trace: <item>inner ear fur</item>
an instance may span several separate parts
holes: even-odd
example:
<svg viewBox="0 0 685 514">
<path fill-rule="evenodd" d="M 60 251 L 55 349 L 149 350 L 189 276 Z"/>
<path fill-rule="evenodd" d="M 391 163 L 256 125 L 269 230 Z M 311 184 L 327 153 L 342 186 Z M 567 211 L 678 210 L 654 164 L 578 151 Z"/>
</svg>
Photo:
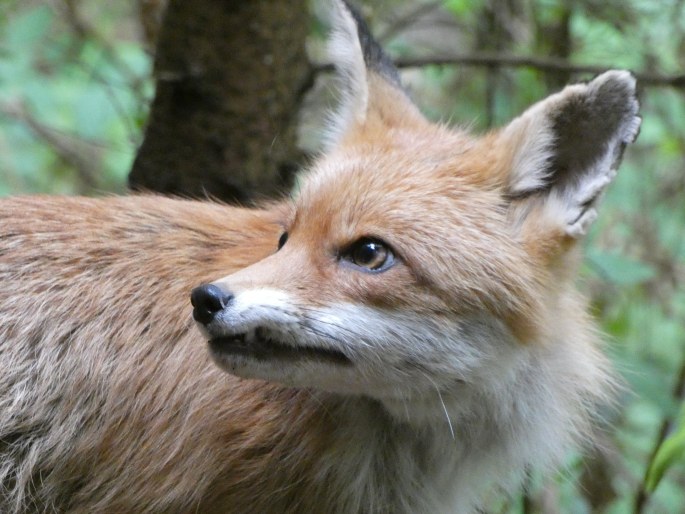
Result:
<svg viewBox="0 0 685 514">
<path fill-rule="evenodd" d="M 506 193 L 511 200 L 512 222 L 522 230 L 527 226 L 529 233 L 532 225 L 537 236 L 551 236 L 555 234 L 574 240 L 584 235 L 596 216 L 596 207 L 603 192 L 615 176 L 625 147 L 637 137 L 640 125 L 635 78 L 627 71 L 610 71 L 600 75 L 588 83 L 572 85 L 533 106 L 513 121 L 499 133 L 497 147 L 502 158 L 501 167 Z"/>
</svg>

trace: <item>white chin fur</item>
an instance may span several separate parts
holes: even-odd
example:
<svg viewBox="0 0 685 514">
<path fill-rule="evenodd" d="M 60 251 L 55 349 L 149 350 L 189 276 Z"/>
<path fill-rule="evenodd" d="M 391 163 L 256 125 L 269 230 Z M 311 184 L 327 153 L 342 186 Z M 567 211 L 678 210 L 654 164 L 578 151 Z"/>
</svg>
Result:
<svg viewBox="0 0 685 514">
<path fill-rule="evenodd" d="M 352 366 L 338 366 L 315 361 L 261 362 L 244 358 L 216 359 L 223 368 L 242 377 L 263 379 L 357 397 L 365 396 L 379 401 L 397 422 L 414 427 L 435 443 L 455 449 L 446 465 L 459 477 L 453 505 L 474 498 L 484 483 L 515 484 L 520 477 L 511 477 L 511 470 L 525 470 L 530 464 L 538 468 L 557 463 L 574 440 L 587 436 L 588 413 L 597 399 L 591 393 L 603 372 L 584 346 L 567 345 L 564 340 L 540 342 L 523 345 L 516 342 L 503 323 L 492 317 L 457 321 L 433 320 L 409 311 L 399 312 L 346 303 L 322 308 L 303 307 L 284 293 L 267 290 L 255 290 L 238 296 L 233 317 L 261 325 L 279 326 L 299 344 L 338 348 L 351 358 Z"/>
</svg>

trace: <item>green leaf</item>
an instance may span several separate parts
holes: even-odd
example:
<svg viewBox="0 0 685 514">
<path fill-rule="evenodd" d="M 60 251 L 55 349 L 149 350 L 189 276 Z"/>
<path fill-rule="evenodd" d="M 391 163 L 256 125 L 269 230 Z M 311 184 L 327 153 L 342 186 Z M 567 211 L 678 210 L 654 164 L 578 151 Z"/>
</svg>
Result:
<svg viewBox="0 0 685 514">
<path fill-rule="evenodd" d="M 467 0 L 446 0 L 444 4 L 445 8 L 451 12 L 458 17 L 462 17 L 473 13 L 480 9 L 481 5 L 481 1 Z"/>
<path fill-rule="evenodd" d="M 588 261 L 600 276 L 618 285 L 622 286 L 639 284 L 654 278 L 657 274 L 656 270 L 649 264 L 633 259 L 617 253 L 610 253 L 597 250 L 590 250 L 587 255 Z"/>
<path fill-rule="evenodd" d="M 679 429 L 662 443 L 649 467 L 646 485 L 649 492 L 653 492 L 656 488 L 667 470 L 680 461 L 685 461 L 685 420 L 685 416 L 681 416 L 681 421 Z"/>
</svg>

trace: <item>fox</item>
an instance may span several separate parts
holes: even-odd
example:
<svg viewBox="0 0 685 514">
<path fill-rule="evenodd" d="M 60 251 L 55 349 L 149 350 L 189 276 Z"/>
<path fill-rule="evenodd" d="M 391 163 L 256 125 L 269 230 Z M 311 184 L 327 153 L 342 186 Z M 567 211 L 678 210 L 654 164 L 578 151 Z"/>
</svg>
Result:
<svg viewBox="0 0 685 514">
<path fill-rule="evenodd" d="M 598 329 L 576 284 L 583 237 L 594 221 L 603 192 L 615 176 L 625 147 L 637 138 L 640 122 L 635 76 L 626 71 L 608 71 L 587 82 L 570 85 L 535 104 L 501 128 L 480 135 L 427 120 L 411 100 L 393 63 L 373 38 L 359 13 L 344 0 L 331 0 L 329 49 L 341 93 L 327 121 L 325 150 L 303 172 L 297 190 L 281 200 L 253 207 L 142 194 L 96 198 L 32 196 L 0 200 L 0 511 L 6 513 L 465 513 L 481 511 L 493 494 L 515 492 L 530 471 L 559 469 L 568 450 L 590 446 L 598 430 L 600 407 L 611 401 L 616 382 Z"/>
</svg>

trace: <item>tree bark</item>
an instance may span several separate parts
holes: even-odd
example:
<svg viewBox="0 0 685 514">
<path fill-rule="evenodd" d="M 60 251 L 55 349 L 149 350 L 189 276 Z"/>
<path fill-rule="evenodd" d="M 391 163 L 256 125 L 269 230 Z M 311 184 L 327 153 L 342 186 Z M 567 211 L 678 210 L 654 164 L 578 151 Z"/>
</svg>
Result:
<svg viewBox="0 0 685 514">
<path fill-rule="evenodd" d="M 304 45 L 310 24 L 305 0 L 170 0 L 160 30 L 155 59 L 156 91 L 144 139 L 129 175 L 129 184 L 132 188 L 186 196 L 214 197 L 227 201 L 246 203 L 259 196 L 272 196 L 289 187 L 300 159 L 296 144 L 296 124 L 300 92 L 309 71 Z"/>
</svg>

